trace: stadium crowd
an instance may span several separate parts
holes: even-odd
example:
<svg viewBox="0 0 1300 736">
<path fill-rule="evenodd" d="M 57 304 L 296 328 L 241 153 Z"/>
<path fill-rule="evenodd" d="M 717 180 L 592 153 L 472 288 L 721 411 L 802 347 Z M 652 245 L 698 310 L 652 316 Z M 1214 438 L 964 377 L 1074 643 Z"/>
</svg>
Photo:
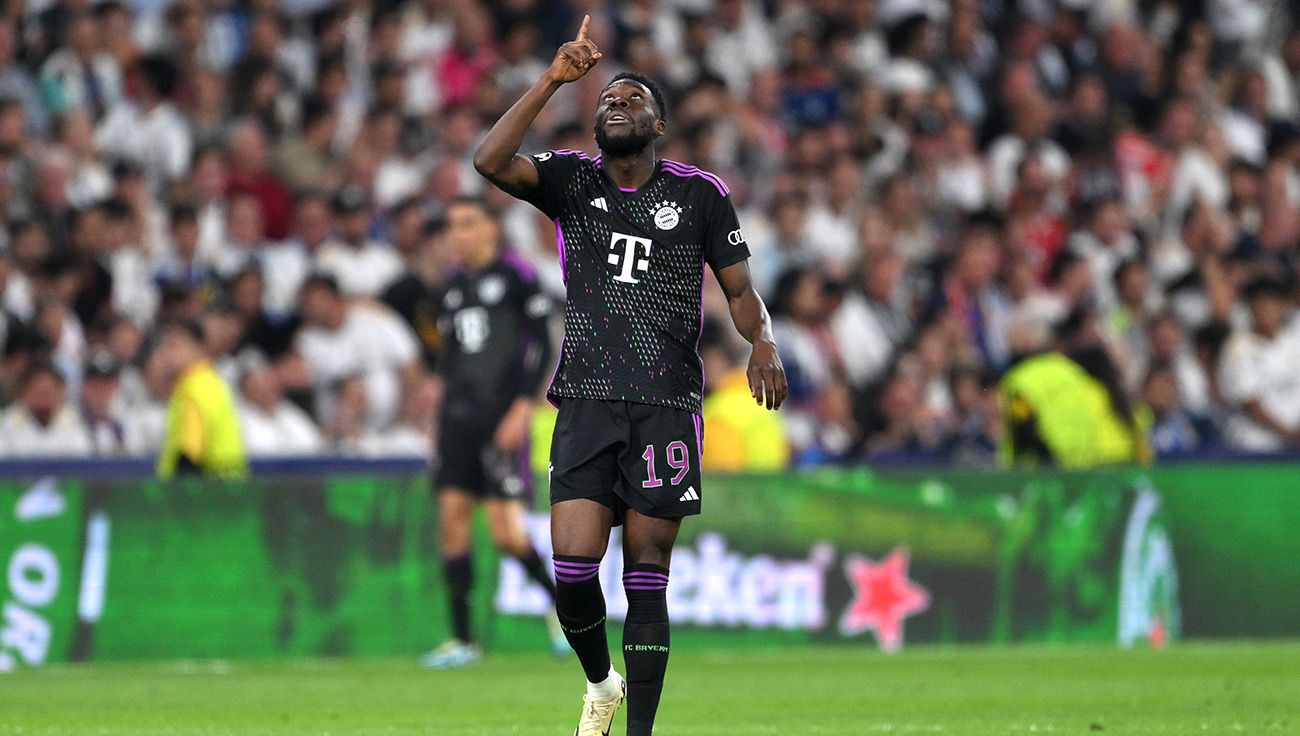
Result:
<svg viewBox="0 0 1300 736">
<path fill-rule="evenodd" d="M 0 346 L 0 457 L 156 455 L 171 377 L 155 356 L 160 323 L 197 319 L 209 354 L 236 392 L 250 456 L 335 452 L 362 456 L 428 453 L 439 401 L 439 285 L 456 265 L 446 246 L 441 211 L 455 196 L 482 195 L 498 213 L 506 242 L 535 265 L 546 293 L 564 299 L 552 224 L 532 208 L 486 186 L 470 164 L 479 136 L 540 74 L 586 12 L 605 58 L 596 72 L 559 92 L 524 149 L 594 149 L 590 125 L 598 90 L 617 69 L 630 68 L 658 78 L 671 93 L 670 133 L 659 154 L 715 172 L 729 183 L 791 382 L 791 398 L 778 420 L 758 417 L 738 372 L 747 353 L 730 330 L 720 290 L 706 284 L 707 449 L 721 468 L 857 461 L 903 455 L 991 465 L 1000 442 L 1061 402 L 1063 388 L 1023 413 L 998 383 L 1026 354 L 1060 353 L 1100 386 L 1117 424 L 1157 457 L 1213 448 L 1270 452 L 1300 445 L 1300 327 L 1291 318 L 1300 263 L 1300 35 L 1290 22 L 1296 5 L 1259 0 L 692 0 L 560 1 L 34 0 L 0 18 Z"/>
</svg>

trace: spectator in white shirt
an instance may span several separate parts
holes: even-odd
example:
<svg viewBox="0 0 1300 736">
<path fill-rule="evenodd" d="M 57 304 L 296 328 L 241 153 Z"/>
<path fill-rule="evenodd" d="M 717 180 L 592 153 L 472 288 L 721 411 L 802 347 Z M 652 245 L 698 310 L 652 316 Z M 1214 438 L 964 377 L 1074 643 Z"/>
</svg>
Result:
<svg viewBox="0 0 1300 736">
<path fill-rule="evenodd" d="M 401 415 L 393 425 L 382 430 L 367 429 L 363 422 L 356 420 L 367 413 L 367 400 L 363 385 L 357 380 L 346 381 L 339 389 L 339 407 L 328 428 L 337 451 L 346 455 L 366 457 L 414 457 L 428 460 L 433 454 L 433 427 L 440 396 L 434 380 L 426 379 L 417 382 L 402 403 Z"/>
<path fill-rule="evenodd" d="M 124 316 L 140 324 L 147 324 L 154 318 L 159 298 L 158 291 L 152 278 L 152 259 L 135 236 L 140 232 L 135 212 L 122 200 L 112 199 L 104 203 L 106 252 L 102 260 L 112 277 L 112 306 L 114 313 Z"/>
<path fill-rule="evenodd" d="M 911 334 L 912 322 L 902 281 L 904 263 L 901 257 L 891 251 L 882 251 L 864 265 L 858 287 L 850 290 L 831 317 L 830 326 L 843 362 L 846 378 L 853 388 L 861 390 L 880 377 L 892 362 L 897 350 Z"/>
<path fill-rule="evenodd" d="M 289 239 L 265 245 L 259 255 L 265 286 L 265 308 L 274 315 L 283 316 L 296 312 L 299 292 L 304 281 L 311 272 L 313 259 L 330 237 L 333 221 L 329 200 L 325 195 L 315 192 L 305 192 L 296 198 L 293 230 Z"/>
<path fill-rule="evenodd" d="M 336 218 L 336 237 L 320 247 L 316 257 L 316 269 L 334 277 L 343 293 L 350 296 L 376 297 L 401 274 L 403 267 L 401 259 L 394 249 L 368 237 L 371 224 L 371 202 L 365 190 L 355 186 L 346 186 L 335 195 L 331 204 Z"/>
<path fill-rule="evenodd" d="M 183 176 L 191 162 L 193 144 L 187 123 L 170 101 L 179 81 L 179 72 L 173 62 L 163 55 L 146 56 L 137 62 L 139 99 L 135 102 L 125 100 L 114 106 L 96 131 L 96 140 L 102 151 L 110 156 L 132 161 L 141 166 L 155 191 L 163 191 L 165 187 Z"/>
<path fill-rule="evenodd" d="M 1158 363 L 1166 365 L 1173 374 L 1178 392 L 1179 405 L 1196 416 L 1207 416 L 1212 412 L 1214 397 L 1210 382 L 1211 377 L 1202 367 L 1202 361 L 1184 334 L 1183 328 L 1172 314 L 1166 312 L 1153 317 L 1147 325 L 1150 365 L 1141 367 L 1145 370 Z"/>
<path fill-rule="evenodd" d="M 367 449 L 377 441 L 378 431 L 369 425 L 366 419 L 370 411 L 367 389 L 363 380 L 355 376 L 341 379 L 333 388 L 330 406 L 327 411 L 321 412 L 324 435 L 335 453 L 354 456 L 367 454 Z"/>
<path fill-rule="evenodd" d="M 145 456 L 148 452 L 134 415 L 125 409 L 125 403 L 121 397 L 120 364 L 109 352 L 98 352 L 87 361 L 82 391 L 81 409 L 94 455 L 100 457 Z"/>
<path fill-rule="evenodd" d="M 369 302 L 348 303 L 333 276 L 317 275 L 306 280 L 301 293 L 302 315 L 305 323 L 296 340 L 296 355 L 282 363 L 281 374 L 287 386 L 316 389 L 316 415 L 323 417 L 332 416 L 336 389 L 342 381 L 359 377 L 366 390 L 367 409 L 365 417 L 368 426 L 377 429 L 386 427 L 396 416 L 404 388 L 412 384 L 420 373 L 419 350 L 415 337 L 399 316 L 385 306 Z"/>
<path fill-rule="evenodd" d="M 40 72 L 40 85 L 47 107 L 55 114 L 77 107 L 86 107 L 97 118 L 120 98 L 122 87 L 122 71 L 118 61 L 101 49 L 95 20 L 90 13 L 82 11 L 74 16 L 67 27 L 67 44 L 50 55 L 42 66 Z"/>
<path fill-rule="evenodd" d="M 743 98 L 748 91 L 751 75 L 756 72 L 776 66 L 779 57 L 768 26 L 764 21 L 762 9 L 757 4 L 748 0 L 719 0 L 716 9 L 716 27 L 709 44 L 707 59 L 709 66 L 726 81 L 728 89 L 739 98 Z"/>
<path fill-rule="evenodd" d="M 1048 138 L 1053 120 L 1052 103 L 1040 95 L 1010 101 L 1012 129 L 990 144 L 987 157 L 991 179 L 989 197 L 991 203 L 999 207 L 1005 207 L 1016 185 L 1017 174 L 1022 163 L 1031 156 L 1037 156 L 1047 177 L 1054 183 L 1062 182 L 1069 173 L 1070 157 L 1060 145 Z"/>
<path fill-rule="evenodd" d="M 215 265 L 225 247 L 225 234 L 227 205 L 225 192 L 228 181 L 228 170 L 222 148 L 210 145 L 196 150 L 185 186 L 197 211 L 199 228 L 198 250 L 200 258 Z"/>
<path fill-rule="evenodd" d="M 857 223 L 861 221 L 860 202 L 860 167 L 850 160 L 841 160 L 832 165 L 827 177 L 826 195 L 812 205 L 808 212 L 806 228 L 807 237 L 815 254 L 842 273 L 858 248 Z"/>
<path fill-rule="evenodd" d="M 19 458 L 52 457 L 87 457 L 93 453 L 88 432 L 77 411 L 68 403 L 66 382 L 50 362 L 37 361 L 27 369 L 18 381 L 17 390 L 18 399 L 0 416 L 0 457 Z"/>
<path fill-rule="evenodd" d="M 1115 274 L 1122 263 L 1140 258 L 1140 246 L 1132 230 L 1132 225 L 1120 200 L 1112 198 L 1097 202 L 1087 217 L 1087 227 L 1073 234 L 1069 241 L 1069 247 L 1072 252 L 1086 261 L 1091 269 L 1096 307 L 1104 313 L 1116 305 Z"/>
<path fill-rule="evenodd" d="M 813 261 L 807 230 L 809 205 L 807 195 L 803 192 L 793 192 L 777 197 L 771 205 L 772 221 L 771 236 L 768 242 L 754 242 L 755 256 L 750 260 L 755 287 L 760 293 L 770 298 L 782 273 L 794 266 L 808 265 Z"/>
<path fill-rule="evenodd" d="M 1251 314 L 1251 330 L 1234 333 L 1225 346 L 1218 370 L 1219 383 L 1224 397 L 1235 409 L 1226 426 L 1226 439 L 1230 446 L 1249 451 L 1273 451 L 1300 444 L 1300 326 L 1290 322 L 1291 310 L 1290 295 L 1282 284 L 1261 278 L 1249 284 L 1245 291 Z"/>
<path fill-rule="evenodd" d="M 261 254 L 266 244 L 263 236 L 264 226 L 263 212 L 258 198 L 250 193 L 238 192 L 229 197 L 226 214 L 226 244 L 217 255 L 214 264 L 214 271 L 221 279 L 230 278 L 254 264 Z"/>
<path fill-rule="evenodd" d="M 83 362 L 86 350 L 86 341 L 84 328 L 76 313 L 69 305 L 69 300 L 61 296 L 52 295 L 42 299 L 37 305 L 34 317 L 30 324 L 40 336 L 48 350 L 45 356 L 56 368 L 70 395 L 77 396 L 80 392 Z M 52 288 L 64 288 L 69 272 L 65 271 L 54 276 L 58 285 Z M 42 290 L 51 288 L 43 285 Z M 45 282 L 44 274 L 40 279 Z"/>
<path fill-rule="evenodd" d="M 109 196 L 113 187 L 113 180 L 95 141 L 93 121 L 88 110 L 77 108 L 64 113 L 56 122 L 56 130 L 59 142 L 72 160 L 72 168 L 69 178 L 67 195 L 70 203 L 79 208 L 87 207 Z"/>
<path fill-rule="evenodd" d="M 374 197 L 380 207 L 388 208 L 400 200 L 417 194 L 424 180 L 425 172 L 422 165 L 402 149 L 403 118 L 400 110 L 395 107 L 379 106 L 368 113 L 363 133 L 374 155 L 379 159 L 373 185 Z"/>
<path fill-rule="evenodd" d="M 211 280 L 214 274 L 211 265 L 200 258 L 199 249 L 201 233 L 198 212 L 193 205 L 178 202 L 171 207 L 169 213 L 169 248 L 155 260 L 152 278 L 155 286 L 181 285 L 191 289 L 198 288 Z"/>
<path fill-rule="evenodd" d="M 264 367 L 254 367 L 244 372 L 239 382 L 238 409 L 246 451 L 250 457 L 290 456 L 303 456 L 317 454 L 323 450 L 323 442 L 319 429 L 308 414 L 284 397 L 280 382 L 274 371 Z"/>
</svg>

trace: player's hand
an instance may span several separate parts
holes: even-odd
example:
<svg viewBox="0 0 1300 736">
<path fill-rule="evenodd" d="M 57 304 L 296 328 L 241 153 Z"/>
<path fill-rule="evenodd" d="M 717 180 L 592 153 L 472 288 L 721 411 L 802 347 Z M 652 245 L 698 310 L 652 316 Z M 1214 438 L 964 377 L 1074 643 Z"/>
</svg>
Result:
<svg viewBox="0 0 1300 736">
<path fill-rule="evenodd" d="M 502 453 L 509 454 L 516 452 L 522 447 L 530 426 L 533 407 L 533 400 L 526 398 L 517 398 L 496 428 L 493 442 Z"/>
<path fill-rule="evenodd" d="M 562 45 L 557 52 L 547 72 L 548 77 L 559 84 L 573 82 L 581 78 L 603 57 L 594 43 L 586 37 L 591 16 L 585 15 L 581 26 L 575 39 Z"/>
<path fill-rule="evenodd" d="M 747 371 L 748 380 L 752 395 L 756 400 L 757 404 L 771 410 L 777 410 L 787 397 L 788 387 L 785 372 L 775 342 L 768 340 L 759 340 L 754 343 Z"/>
</svg>

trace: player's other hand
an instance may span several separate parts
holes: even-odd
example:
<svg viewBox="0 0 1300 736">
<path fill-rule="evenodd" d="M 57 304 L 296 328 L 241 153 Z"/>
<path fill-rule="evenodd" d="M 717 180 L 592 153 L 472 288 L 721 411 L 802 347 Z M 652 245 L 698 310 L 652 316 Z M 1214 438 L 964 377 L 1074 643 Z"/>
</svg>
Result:
<svg viewBox="0 0 1300 736">
<path fill-rule="evenodd" d="M 548 77 L 560 84 L 576 81 L 586 74 L 603 57 L 595 44 L 586 37 L 591 16 L 585 15 L 575 40 L 565 43 L 558 50 L 547 72 Z"/>
<path fill-rule="evenodd" d="M 748 380 L 752 395 L 756 400 L 757 404 L 771 410 L 777 410 L 787 397 L 788 387 L 785 372 L 775 342 L 768 340 L 759 340 L 754 343 L 747 371 Z"/>
<path fill-rule="evenodd" d="M 494 437 L 494 443 L 502 453 L 510 454 L 519 450 L 528 434 L 532 415 L 533 403 L 531 399 L 522 397 L 515 400 L 497 427 Z"/>
</svg>

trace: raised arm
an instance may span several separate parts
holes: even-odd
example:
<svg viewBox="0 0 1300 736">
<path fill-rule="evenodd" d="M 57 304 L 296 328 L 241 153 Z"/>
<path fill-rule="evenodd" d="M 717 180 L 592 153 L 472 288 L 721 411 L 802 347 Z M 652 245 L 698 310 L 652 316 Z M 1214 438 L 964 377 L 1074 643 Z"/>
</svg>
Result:
<svg viewBox="0 0 1300 736">
<path fill-rule="evenodd" d="M 747 375 L 752 395 L 758 404 L 772 410 L 778 409 L 786 398 L 788 389 L 785 373 L 774 338 L 769 314 L 761 298 L 752 286 L 747 261 L 740 261 L 715 272 L 726 297 L 733 323 L 742 336 L 753 345 L 747 371 Z"/>
<path fill-rule="evenodd" d="M 602 56 L 594 43 L 587 38 L 590 17 L 585 15 L 576 39 L 561 45 L 549 69 L 493 126 L 474 155 L 474 165 L 477 171 L 505 192 L 517 197 L 525 196 L 537 187 L 539 179 L 536 167 L 518 152 L 529 127 L 551 97 L 564 84 L 578 80 L 597 63 Z"/>
</svg>

